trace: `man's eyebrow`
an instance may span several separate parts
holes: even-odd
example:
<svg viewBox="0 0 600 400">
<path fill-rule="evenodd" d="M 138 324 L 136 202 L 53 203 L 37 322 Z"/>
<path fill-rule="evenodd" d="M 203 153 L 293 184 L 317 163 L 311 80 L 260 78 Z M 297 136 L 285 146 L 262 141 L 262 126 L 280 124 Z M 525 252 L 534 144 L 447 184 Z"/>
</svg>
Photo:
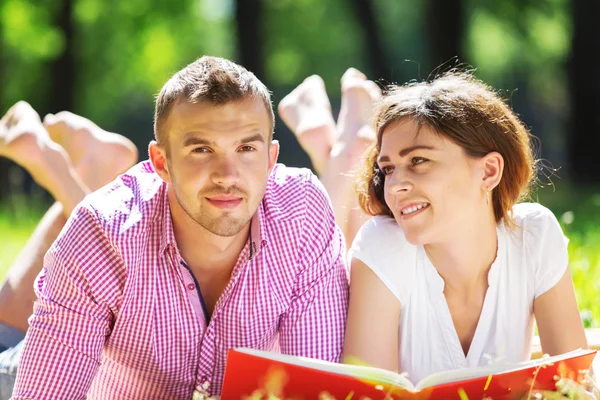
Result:
<svg viewBox="0 0 600 400">
<path fill-rule="evenodd" d="M 241 139 L 240 142 L 241 143 L 260 142 L 263 143 L 265 142 L 265 138 L 259 133 L 254 134 L 254 135 L 244 138 Z"/>
<path fill-rule="evenodd" d="M 193 134 L 187 134 L 184 139 L 183 145 L 184 147 L 194 145 L 211 145 L 215 143 L 213 142 L 208 140 L 197 136 Z"/>
<path fill-rule="evenodd" d="M 184 147 L 188 146 L 197 145 L 208 145 L 213 146 L 217 144 L 213 141 L 211 141 L 198 136 L 193 133 L 190 133 L 185 136 L 183 144 Z M 245 143 L 258 142 L 265 143 L 265 138 L 260 133 L 256 133 L 256 134 L 240 139 L 238 143 Z"/>
<path fill-rule="evenodd" d="M 436 150 L 436 148 L 432 146 L 424 145 L 415 145 L 404 149 L 399 152 L 400 157 L 406 157 L 406 156 L 414 151 L 419 150 Z M 390 161 L 390 157 L 386 155 L 381 155 L 377 160 L 377 162 L 388 162 Z"/>
</svg>

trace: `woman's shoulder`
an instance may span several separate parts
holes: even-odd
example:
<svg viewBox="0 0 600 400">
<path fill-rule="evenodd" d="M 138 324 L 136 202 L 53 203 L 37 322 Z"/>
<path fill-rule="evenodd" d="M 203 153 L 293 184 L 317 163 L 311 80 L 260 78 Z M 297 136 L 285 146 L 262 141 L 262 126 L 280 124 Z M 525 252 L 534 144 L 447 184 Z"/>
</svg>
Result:
<svg viewBox="0 0 600 400">
<path fill-rule="evenodd" d="M 519 232 L 516 236 L 521 238 L 521 260 L 526 263 L 533 279 L 535 297 L 539 296 L 554 286 L 563 275 L 568 263 L 568 254 L 567 250 L 568 240 L 565 236 L 559 223 L 552 211 L 540 204 L 534 203 L 522 203 L 514 206 L 512 210 L 512 214 L 516 227 Z"/>
<path fill-rule="evenodd" d="M 348 253 L 350 263 L 354 257 L 368 266 L 402 303 L 405 297 L 406 290 L 412 286 L 417 257 L 417 247 L 409 243 L 406 239 L 402 229 L 393 218 L 384 216 L 376 216 L 367 221 L 358 232 Z"/>
<path fill-rule="evenodd" d="M 356 235 L 351 248 L 352 251 L 368 251 L 378 253 L 382 251 L 393 252 L 397 254 L 406 251 L 414 251 L 416 247 L 410 244 L 406 239 L 402 229 L 392 217 L 382 216 L 375 216 L 365 222 Z"/>
<path fill-rule="evenodd" d="M 556 220 L 554 213 L 546 207 L 538 203 L 532 203 L 527 202 L 514 205 L 512 209 L 511 214 L 518 226 L 542 224 Z"/>
<path fill-rule="evenodd" d="M 513 206 L 511 215 L 516 226 L 514 229 L 520 230 L 522 232 L 521 236 L 526 245 L 529 244 L 540 245 L 539 241 L 548 236 L 562 236 L 562 230 L 558 221 L 553 212 L 546 207 L 538 203 L 520 203 Z"/>
</svg>

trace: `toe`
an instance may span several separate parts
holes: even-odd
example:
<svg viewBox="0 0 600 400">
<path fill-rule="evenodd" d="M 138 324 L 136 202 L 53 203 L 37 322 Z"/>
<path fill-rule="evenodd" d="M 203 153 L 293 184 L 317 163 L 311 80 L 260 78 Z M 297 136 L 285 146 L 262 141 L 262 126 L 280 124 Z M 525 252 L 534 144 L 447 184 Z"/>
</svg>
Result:
<svg viewBox="0 0 600 400">
<path fill-rule="evenodd" d="M 277 111 L 279 115 L 282 119 L 285 119 L 290 117 L 290 109 L 297 101 L 297 97 L 295 93 L 291 92 L 282 99 L 279 103 L 277 107 Z"/>
<path fill-rule="evenodd" d="M 341 79 L 342 84 L 344 84 L 344 81 L 349 80 L 357 80 L 355 79 L 362 80 L 366 80 L 367 78 L 365 74 L 364 74 L 360 71 L 356 69 L 351 67 L 352 68 L 347 69 Z"/>
<path fill-rule="evenodd" d="M 315 74 L 310 76 L 305 79 L 303 83 L 305 83 L 308 85 L 313 86 L 317 86 L 323 89 L 325 89 L 325 84 L 321 76 Z"/>
<path fill-rule="evenodd" d="M 65 127 L 63 121 L 53 114 L 47 114 L 43 120 L 43 124 L 47 131 L 50 137 L 53 141 L 58 143 L 62 140 Z"/>
<path fill-rule="evenodd" d="M 15 125 L 22 121 L 29 120 L 29 122 L 38 122 L 40 119 L 37 113 L 30 104 L 25 101 L 19 101 L 11 107 L 3 118 L 2 123 L 6 124 L 7 128 Z"/>
<path fill-rule="evenodd" d="M 377 101 L 381 99 L 382 95 L 382 94 L 381 90 L 379 86 L 376 82 L 369 80 L 364 83 L 364 85 L 366 89 L 369 93 L 373 101 Z"/>
<path fill-rule="evenodd" d="M 43 124 L 47 127 L 56 123 L 57 120 L 55 115 L 51 113 L 48 114 L 43 117 Z"/>
</svg>

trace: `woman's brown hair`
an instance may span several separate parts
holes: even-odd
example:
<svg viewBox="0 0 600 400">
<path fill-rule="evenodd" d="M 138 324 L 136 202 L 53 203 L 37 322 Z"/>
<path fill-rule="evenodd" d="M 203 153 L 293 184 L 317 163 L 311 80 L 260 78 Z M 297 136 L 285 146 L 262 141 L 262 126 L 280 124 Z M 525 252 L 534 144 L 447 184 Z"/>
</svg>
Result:
<svg viewBox="0 0 600 400">
<path fill-rule="evenodd" d="M 497 223 L 503 220 L 512 223 L 509 213 L 513 205 L 526 197 L 536 173 L 536 165 L 529 131 L 502 98 L 487 85 L 466 72 L 448 72 L 428 82 L 411 83 L 401 86 L 391 86 L 376 110 L 375 121 L 376 141 L 368 152 L 365 162 L 357 177 L 357 191 L 361 208 L 369 215 L 393 215 L 384 198 L 384 174 L 378 169 L 377 160 L 380 152 L 383 132 L 389 124 L 404 118 L 411 118 L 421 126 L 425 125 L 462 147 L 468 156 L 476 158 L 482 157 L 491 152 L 497 152 L 504 158 L 504 170 L 499 184 L 492 192 L 493 209 Z"/>
</svg>

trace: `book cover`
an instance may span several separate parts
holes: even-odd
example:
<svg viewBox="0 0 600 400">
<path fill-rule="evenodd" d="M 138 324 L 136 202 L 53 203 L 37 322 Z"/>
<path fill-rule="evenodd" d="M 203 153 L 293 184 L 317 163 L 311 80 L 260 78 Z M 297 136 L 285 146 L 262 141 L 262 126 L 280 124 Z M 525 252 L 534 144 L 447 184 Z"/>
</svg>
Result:
<svg viewBox="0 0 600 400">
<path fill-rule="evenodd" d="M 266 399 L 272 396 L 282 399 L 325 399 L 329 400 L 364 399 L 481 399 L 485 398 L 502 399 L 520 398 L 531 390 L 554 390 L 557 377 L 566 377 L 579 381 L 590 367 L 596 352 L 595 350 L 579 350 L 552 357 L 547 357 L 516 364 L 497 364 L 483 367 L 455 370 L 433 374 L 416 383 L 411 382 L 405 375 L 370 367 L 339 364 L 301 357 L 297 357 L 244 348 L 229 349 L 221 399 Z"/>
</svg>

